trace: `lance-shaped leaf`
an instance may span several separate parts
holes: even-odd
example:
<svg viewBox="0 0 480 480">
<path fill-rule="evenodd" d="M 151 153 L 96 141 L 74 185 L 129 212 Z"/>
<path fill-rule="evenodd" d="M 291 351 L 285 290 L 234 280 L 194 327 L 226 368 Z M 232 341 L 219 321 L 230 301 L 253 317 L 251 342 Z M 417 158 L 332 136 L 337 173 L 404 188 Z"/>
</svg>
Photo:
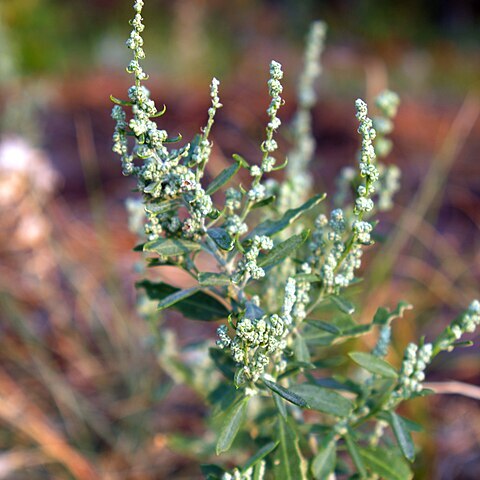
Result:
<svg viewBox="0 0 480 480">
<path fill-rule="evenodd" d="M 214 362 L 217 367 L 229 380 L 233 380 L 235 375 L 236 365 L 232 357 L 223 350 L 218 348 L 211 347 L 209 350 L 210 357 Z"/>
<path fill-rule="evenodd" d="M 247 238 L 252 238 L 256 235 L 264 235 L 271 236 L 285 229 L 304 213 L 311 209 L 320 203 L 327 196 L 324 194 L 319 194 L 310 199 L 298 208 L 287 210 L 283 216 L 278 220 L 266 220 L 253 229 Z"/>
<path fill-rule="evenodd" d="M 371 373 L 379 375 L 386 378 L 397 378 L 397 373 L 394 367 L 384 360 L 377 357 L 371 354 L 363 352 L 350 352 L 349 355 L 353 361 Z"/>
<path fill-rule="evenodd" d="M 225 286 L 230 284 L 230 278 L 227 274 L 212 272 L 200 272 L 198 275 L 198 280 L 201 286 Z"/>
<path fill-rule="evenodd" d="M 307 467 L 306 462 L 301 453 L 296 432 L 291 424 L 280 417 L 278 421 L 277 434 L 276 439 L 280 442 L 275 452 L 275 457 L 273 469 L 273 478 L 281 480 L 298 480 L 307 478 Z"/>
<path fill-rule="evenodd" d="M 409 466 L 402 457 L 396 454 L 389 449 L 383 448 L 359 448 L 359 453 L 360 457 L 367 468 L 384 480 L 408 480 L 413 478 L 413 476 Z"/>
<path fill-rule="evenodd" d="M 333 295 L 329 297 L 332 302 L 340 311 L 349 315 L 353 314 L 355 311 L 355 307 L 353 303 L 341 296 L 337 295 Z"/>
<path fill-rule="evenodd" d="M 309 235 L 309 230 L 304 230 L 301 234 L 295 235 L 275 246 L 273 248 L 270 252 L 263 257 L 259 259 L 258 264 L 261 267 L 266 267 L 271 266 L 277 264 L 283 260 L 287 257 L 291 255 L 292 252 L 305 242 Z"/>
<path fill-rule="evenodd" d="M 245 419 L 249 397 L 245 397 L 233 405 L 225 414 L 225 419 L 220 432 L 216 447 L 216 454 L 218 455 L 229 450 Z"/>
<path fill-rule="evenodd" d="M 347 449 L 354 464 L 361 478 L 366 478 L 367 474 L 364 462 L 362 457 L 360 454 L 359 448 L 350 433 L 346 433 L 344 437 L 346 443 Z"/>
<path fill-rule="evenodd" d="M 353 403 L 348 399 L 344 397 L 336 391 L 325 388 L 312 384 L 304 383 L 290 386 L 290 391 L 296 394 L 305 400 L 309 408 L 316 410 L 339 417 L 345 417 L 349 415 L 353 408 Z"/>
<path fill-rule="evenodd" d="M 241 166 L 241 162 L 237 159 L 241 157 L 235 157 L 236 163 L 225 169 L 210 183 L 206 190 L 206 195 L 211 195 L 221 188 L 224 185 L 238 172 Z"/>
<path fill-rule="evenodd" d="M 316 455 L 313 460 L 311 468 L 314 478 L 318 480 L 323 480 L 329 478 L 329 475 L 334 471 L 336 463 L 336 443 L 332 438 L 325 444 L 320 446 L 319 452 Z"/>
<path fill-rule="evenodd" d="M 308 324 L 316 328 L 324 331 L 331 334 L 336 335 L 341 335 L 341 330 L 336 326 L 330 323 L 325 322 L 325 321 L 313 319 L 309 319 L 305 320 Z"/>
<path fill-rule="evenodd" d="M 279 444 L 277 440 L 276 442 L 270 442 L 265 445 L 252 456 L 245 464 L 241 470 L 245 471 L 252 467 L 262 460 L 267 456 L 273 451 L 274 451 Z"/>
<path fill-rule="evenodd" d="M 201 249 L 201 245 L 199 243 L 182 239 L 162 238 L 145 243 L 143 247 L 143 251 L 150 252 L 154 252 L 162 256 L 180 256 L 189 254 L 189 253 L 197 251 Z"/>
<path fill-rule="evenodd" d="M 145 210 L 151 213 L 160 214 L 164 213 L 178 209 L 180 205 L 180 201 L 175 199 L 176 200 L 167 200 L 157 203 L 152 202 L 145 205 Z"/>
<path fill-rule="evenodd" d="M 402 417 L 401 417 L 394 412 L 387 412 L 389 422 L 391 426 L 403 455 L 410 461 L 413 461 L 415 457 L 415 449 L 413 441 L 411 435 L 407 426 Z"/>
<path fill-rule="evenodd" d="M 308 408 L 308 402 L 300 396 L 290 390 L 283 387 L 277 383 L 271 381 L 267 379 L 263 379 L 263 383 L 271 390 L 286 400 L 300 407 L 304 408 Z"/>
<path fill-rule="evenodd" d="M 288 415 L 286 404 L 281 396 L 275 393 L 272 394 L 274 402 L 279 414 L 286 420 Z"/>
<path fill-rule="evenodd" d="M 159 302 L 158 306 L 158 310 L 163 310 L 174 305 L 179 302 L 183 301 L 190 297 L 198 291 L 198 287 L 193 287 L 188 289 L 182 290 L 178 290 L 172 294 L 168 295 Z"/>
<path fill-rule="evenodd" d="M 301 273 L 299 273 L 294 275 L 294 279 L 313 283 L 319 283 L 323 280 L 322 279 L 319 275 L 313 274 Z"/>
<path fill-rule="evenodd" d="M 257 463 L 253 468 L 252 480 L 265 480 L 265 474 L 266 470 L 265 465 L 265 461 L 260 461 L 262 462 Z"/>
<path fill-rule="evenodd" d="M 252 205 L 251 209 L 254 209 L 263 207 L 268 205 L 274 202 L 276 198 L 276 197 L 272 195 L 263 199 Z"/>
<path fill-rule="evenodd" d="M 310 353 L 307 345 L 304 339 L 300 334 L 296 334 L 293 344 L 293 348 L 297 362 L 300 362 L 305 364 L 309 364 L 310 360 Z"/>
<path fill-rule="evenodd" d="M 223 250 L 229 251 L 233 249 L 234 245 L 234 241 L 226 231 L 222 228 L 211 228 L 207 230 L 208 236 L 214 241 L 217 246 Z"/>
<path fill-rule="evenodd" d="M 224 305 L 214 298 L 206 293 L 201 291 L 195 291 L 192 295 L 182 299 L 173 304 L 172 308 L 181 312 L 185 317 L 202 321 L 215 321 L 223 318 L 227 318 L 230 313 Z M 148 297 L 152 300 L 162 301 L 167 297 L 181 290 L 163 282 L 152 282 L 148 280 L 144 280 L 136 284 L 137 288 L 145 288 Z"/>
</svg>

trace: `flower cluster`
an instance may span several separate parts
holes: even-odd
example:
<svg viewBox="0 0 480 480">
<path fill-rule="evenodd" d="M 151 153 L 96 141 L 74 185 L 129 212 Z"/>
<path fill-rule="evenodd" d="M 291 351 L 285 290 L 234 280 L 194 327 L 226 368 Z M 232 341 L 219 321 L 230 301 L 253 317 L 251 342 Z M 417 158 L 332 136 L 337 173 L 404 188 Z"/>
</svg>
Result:
<svg viewBox="0 0 480 480">
<path fill-rule="evenodd" d="M 116 123 L 113 139 L 113 151 L 122 157 L 123 174 L 137 176 L 137 189 L 143 193 L 146 213 L 146 221 L 145 230 L 149 240 L 154 240 L 163 235 L 178 236 L 189 239 L 198 239 L 205 231 L 204 225 L 206 217 L 212 213 L 213 205 L 210 196 L 206 194 L 200 182 L 203 175 L 203 170 L 211 152 L 211 144 L 208 137 L 216 111 L 221 105 L 218 95 L 219 81 L 214 78 L 211 85 L 211 93 L 212 105 L 208 112 L 208 121 L 197 141 L 178 149 L 167 149 L 166 143 L 172 141 L 165 130 L 159 129 L 153 119 L 165 113 L 158 112 L 148 90 L 140 83 L 147 77 L 139 62 L 145 57 L 141 33 L 144 29 L 141 13 L 144 1 L 138 0 L 134 3 L 135 16 L 131 23 L 133 29 L 126 45 L 133 51 L 134 57 L 126 70 L 135 76 L 135 84 L 128 91 L 129 101 L 125 102 L 113 99 L 117 104 L 113 107 L 112 116 Z M 128 121 L 123 106 L 131 106 L 133 117 Z M 179 205 L 185 205 L 187 209 L 186 215 L 178 216 Z M 134 135 L 135 143 L 132 149 L 129 148 L 128 135 Z M 142 161 L 141 166 L 135 166 L 135 158 Z M 189 168 L 192 162 L 197 169 Z"/>
<path fill-rule="evenodd" d="M 320 75 L 322 71 L 322 67 L 319 61 L 324 49 L 326 32 L 327 28 L 325 23 L 321 21 L 314 21 L 311 26 L 308 35 L 304 57 L 304 65 L 302 73 L 299 79 L 298 88 L 298 100 L 301 106 L 306 109 L 311 108 L 315 103 L 317 98 L 314 86 L 315 81 Z"/>
<path fill-rule="evenodd" d="M 273 138 L 274 132 L 280 127 L 281 122 L 277 115 L 280 108 L 283 102 L 281 95 L 283 88 L 281 81 L 283 77 L 283 73 L 280 62 L 272 61 L 270 65 L 270 77 L 268 84 L 269 94 L 271 98 L 271 101 L 267 111 L 269 117 L 269 121 L 266 128 L 266 138 L 261 147 L 262 148 L 263 156 L 260 169 L 254 169 L 252 175 L 256 176 L 255 173 L 259 174 L 272 171 L 275 164 L 275 159 L 271 154 L 277 150 L 278 146 L 277 141 Z"/>
<path fill-rule="evenodd" d="M 378 198 L 377 203 L 378 210 L 383 211 L 387 211 L 393 208 L 393 198 L 400 188 L 401 170 L 395 165 L 390 165 L 386 166 L 379 163 L 379 172 L 380 174 L 377 189 L 377 194 Z"/>
<path fill-rule="evenodd" d="M 373 126 L 377 132 L 377 136 L 375 139 L 375 150 L 378 157 L 385 157 L 391 151 L 392 143 L 390 139 L 386 138 L 393 130 L 393 120 L 396 116 L 400 101 L 398 96 L 396 93 L 389 90 L 385 90 L 378 95 L 375 100 L 376 106 L 382 115 L 373 118 Z"/>
<path fill-rule="evenodd" d="M 261 250 L 268 251 L 273 248 L 273 241 L 267 236 L 254 236 L 251 244 L 249 248 L 245 253 L 243 259 L 240 260 L 237 265 L 237 272 L 234 277 L 234 282 L 238 283 L 241 278 L 246 279 L 251 278 L 257 280 L 265 276 L 265 271 L 256 263 Z"/>
<path fill-rule="evenodd" d="M 194 146 L 191 155 L 192 160 L 199 166 L 197 169 L 197 180 L 200 180 L 203 173 L 203 169 L 209 158 L 211 153 L 211 143 L 208 138 L 212 127 L 217 110 L 222 107 L 218 94 L 219 90 L 218 89 L 220 83 L 217 78 L 213 78 L 210 86 L 211 106 L 208 110 L 208 119 L 207 124 L 202 131 L 203 135 L 200 136 L 198 144 Z"/>
<path fill-rule="evenodd" d="M 226 325 L 217 329 L 219 339 L 216 344 L 221 348 L 228 348 L 234 360 L 239 366 L 236 379 L 237 384 L 242 384 L 247 380 L 255 382 L 265 373 L 271 359 L 277 359 L 275 366 L 277 371 L 282 371 L 285 367 L 285 362 L 281 357 L 287 345 L 286 338 L 290 331 L 293 321 L 294 308 L 296 301 L 296 283 L 293 278 L 289 278 L 285 286 L 284 301 L 281 314 L 261 315 L 258 319 L 246 312 L 239 317 L 235 329 L 235 335 L 233 339 L 229 337 Z"/>
<path fill-rule="evenodd" d="M 391 400 L 393 403 L 399 399 L 409 399 L 413 394 L 421 392 L 423 388 L 422 383 L 425 378 L 425 369 L 432 359 L 433 347 L 431 343 L 427 343 L 419 347 L 415 343 L 410 343 L 406 348 L 396 391 L 393 394 Z"/>
<path fill-rule="evenodd" d="M 375 100 L 376 105 L 385 117 L 392 119 L 396 116 L 397 112 L 400 102 L 399 96 L 394 92 L 389 90 L 385 90 L 377 96 L 376 101 Z"/>
<path fill-rule="evenodd" d="M 297 95 L 298 107 L 296 115 L 293 121 L 293 135 L 294 145 L 288 155 L 287 176 L 288 182 L 283 183 L 280 198 L 285 206 L 299 203 L 306 198 L 311 187 L 311 174 L 307 168 L 313 157 L 315 149 L 315 140 L 312 133 L 312 125 L 311 110 L 316 103 L 317 97 L 314 85 L 322 70 L 320 60 L 321 55 L 323 51 L 326 32 L 326 26 L 322 21 L 317 21 L 312 24 L 309 33 L 305 53 L 303 70 L 299 80 Z"/>
<path fill-rule="evenodd" d="M 393 120 L 396 115 L 399 104 L 399 98 L 397 94 L 386 89 L 376 97 L 375 104 L 380 114 L 370 119 L 361 120 L 362 116 L 366 116 L 366 106 L 361 100 L 357 100 L 357 116 L 361 122 L 359 131 L 362 135 L 362 146 L 360 167 L 362 176 L 367 177 L 367 182 L 370 186 L 371 192 L 377 195 L 377 207 L 379 211 L 390 210 L 393 206 L 393 197 L 399 191 L 401 173 L 398 167 L 394 165 L 385 165 L 378 162 L 374 165 L 369 165 L 375 158 L 386 157 L 392 149 L 392 141 L 387 137 L 393 130 Z M 339 206 L 344 205 L 349 197 L 357 177 L 355 170 L 351 167 L 344 167 L 337 180 L 337 189 L 335 197 L 335 204 Z M 373 207 L 372 202 L 357 198 L 359 212 L 363 208 Z M 366 186 L 357 187 L 357 195 L 361 197 L 366 193 Z"/>
<path fill-rule="evenodd" d="M 364 184 L 359 185 L 357 189 L 357 196 L 353 210 L 354 220 L 346 220 L 344 210 L 338 208 L 333 210 L 329 219 L 323 214 L 318 217 L 315 223 L 315 227 L 309 247 L 311 254 L 307 261 L 314 272 L 318 271 L 322 279 L 322 287 L 325 293 L 338 293 L 339 290 L 348 286 L 354 278 L 355 271 L 361 266 L 362 246 L 372 244 L 371 235 L 373 225 L 362 218 L 373 210 L 374 204 L 371 197 L 375 190 L 374 185 L 379 177 L 379 172 L 374 162 L 376 157 L 372 141 L 376 134 L 372 126 L 372 121 L 368 116 L 367 104 L 358 98 L 356 102 L 357 116 L 360 123 L 359 132 L 362 136 L 362 145 L 359 164 L 360 176 L 365 179 Z M 352 170 L 348 170 L 348 182 L 352 180 L 355 174 Z"/>
<path fill-rule="evenodd" d="M 439 337 L 435 343 L 435 351 L 446 350 L 451 351 L 454 347 L 454 343 L 460 339 L 465 333 L 473 333 L 480 324 L 480 302 L 477 300 L 473 300 L 466 311 L 462 315 L 452 322 Z"/>
<path fill-rule="evenodd" d="M 391 342 L 392 330 L 391 326 L 388 324 L 382 326 L 380 330 L 379 337 L 376 344 L 374 350 L 373 348 L 372 354 L 376 356 L 381 358 L 386 356 Z"/>
<path fill-rule="evenodd" d="M 376 132 L 373 126 L 373 122 L 368 116 L 368 110 L 367 105 L 362 99 L 357 99 L 355 103 L 357 112 L 356 116 L 359 121 L 359 126 L 358 130 L 362 137 L 362 141 L 359 162 L 360 174 L 362 178 L 365 178 L 365 185 L 360 185 L 357 189 L 357 195 L 354 212 L 361 219 L 364 214 L 372 211 L 374 204 L 370 197 L 374 193 L 375 189 L 374 185 L 379 177 L 379 173 L 375 163 L 376 156 L 373 141 L 376 136 Z"/>
<path fill-rule="evenodd" d="M 373 118 L 373 126 L 377 134 L 374 143 L 376 153 L 378 157 L 384 157 L 388 155 L 392 148 L 392 141 L 387 137 L 393 130 L 393 120 L 396 115 L 400 101 L 397 94 L 389 90 L 385 90 L 376 97 L 375 104 L 381 115 Z M 379 177 L 378 185 L 376 186 L 378 198 L 377 208 L 381 211 L 385 211 L 390 210 L 393 206 L 393 198 L 400 188 L 400 181 L 401 173 L 399 168 L 394 165 L 385 165 L 378 163 Z"/>
</svg>

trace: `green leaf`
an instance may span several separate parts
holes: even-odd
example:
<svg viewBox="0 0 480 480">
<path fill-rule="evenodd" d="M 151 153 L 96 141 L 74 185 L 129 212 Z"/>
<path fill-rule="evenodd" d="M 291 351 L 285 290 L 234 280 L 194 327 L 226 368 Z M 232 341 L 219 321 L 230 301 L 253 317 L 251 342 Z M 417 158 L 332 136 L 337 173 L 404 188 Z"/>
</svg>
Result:
<svg viewBox="0 0 480 480">
<path fill-rule="evenodd" d="M 212 240 L 214 241 L 217 246 L 223 250 L 230 251 L 234 248 L 234 241 L 226 231 L 222 228 L 211 228 L 207 230 L 207 233 Z"/>
<path fill-rule="evenodd" d="M 276 449 L 280 442 L 276 441 L 277 442 L 270 442 L 265 445 L 252 456 L 245 464 L 242 468 L 243 472 L 247 470 L 262 460 L 273 451 Z"/>
<path fill-rule="evenodd" d="M 320 334 L 318 335 L 305 335 L 305 338 L 309 345 L 314 346 L 321 346 L 323 347 L 333 345 L 338 337 L 336 335 L 332 335 L 325 332 L 320 332 Z"/>
<path fill-rule="evenodd" d="M 214 298 L 203 292 L 198 291 L 171 306 L 181 312 L 185 317 L 202 321 L 214 321 L 227 318 L 230 313 L 224 305 Z M 161 301 L 170 295 L 181 290 L 162 282 L 152 282 L 148 280 L 144 280 L 136 284 L 137 288 L 145 288 L 148 297 L 152 300 L 157 300 Z"/>
<path fill-rule="evenodd" d="M 349 337 L 354 337 L 362 335 L 370 331 L 373 325 L 369 324 L 362 324 L 360 325 L 356 325 L 350 328 L 349 328 L 342 330 L 342 336 Z"/>
<path fill-rule="evenodd" d="M 165 238 L 162 238 L 145 243 L 142 251 L 149 252 L 154 252 L 163 256 L 179 256 L 188 254 L 201 249 L 201 245 L 199 243 L 188 240 Z"/>
<path fill-rule="evenodd" d="M 334 325 L 321 320 L 319 320 L 307 319 L 306 322 L 310 325 L 316 328 L 332 334 L 335 335 L 341 335 L 341 332 L 342 333 L 340 329 Z"/>
<path fill-rule="evenodd" d="M 413 462 L 415 457 L 415 449 L 414 444 L 407 425 L 405 423 L 402 418 L 394 412 L 387 412 L 389 422 L 391 426 L 403 455 L 410 461 Z"/>
<path fill-rule="evenodd" d="M 152 182 L 143 188 L 143 192 L 146 193 L 150 194 L 154 192 L 157 188 L 159 188 L 161 183 L 159 182 Z"/>
<path fill-rule="evenodd" d="M 294 276 L 295 279 L 312 283 L 318 283 L 322 281 L 322 278 L 318 275 L 314 274 L 300 273 L 299 273 Z"/>
<path fill-rule="evenodd" d="M 334 471 L 336 463 L 336 443 L 334 440 L 330 440 L 323 446 L 321 446 L 320 450 L 314 458 L 311 467 L 314 478 L 318 480 L 324 480 L 328 478 L 330 474 Z"/>
<path fill-rule="evenodd" d="M 242 156 L 238 154 L 233 154 L 232 157 L 240 166 L 244 168 L 248 168 L 249 166 L 248 162 Z"/>
<path fill-rule="evenodd" d="M 290 386 L 290 391 L 304 399 L 308 405 L 309 408 L 339 417 L 345 417 L 349 415 L 353 408 L 353 403 L 348 399 L 344 397 L 336 391 L 311 384 L 305 383 Z"/>
<path fill-rule="evenodd" d="M 402 457 L 396 454 L 390 450 L 385 448 L 360 448 L 359 451 L 360 456 L 366 466 L 374 473 L 375 473 L 385 480 L 408 480 L 413 478 L 409 465 L 404 461 Z"/>
<path fill-rule="evenodd" d="M 336 378 L 329 377 L 325 378 L 317 378 L 316 382 L 319 386 L 330 389 L 350 392 L 358 395 L 362 393 L 361 389 L 354 384 L 353 384 L 348 380 L 344 380 Z"/>
<path fill-rule="evenodd" d="M 386 378 L 397 378 L 397 373 L 394 367 L 384 360 L 377 357 L 371 354 L 363 352 L 350 352 L 349 355 L 353 361 L 371 373 L 379 375 Z"/>
<path fill-rule="evenodd" d="M 180 205 L 180 201 L 175 199 L 176 200 L 168 200 L 158 203 L 149 203 L 145 205 L 145 210 L 151 213 L 156 214 L 161 214 L 178 209 Z"/>
<path fill-rule="evenodd" d="M 294 375 L 301 371 L 315 369 L 316 365 L 313 363 L 309 362 L 293 361 L 289 361 L 287 366 L 284 372 L 283 372 L 278 376 L 278 380 L 289 377 L 289 376 Z"/>
<path fill-rule="evenodd" d="M 121 106 L 131 106 L 133 105 L 131 101 L 124 101 L 115 97 L 112 95 L 110 95 L 110 100 L 114 103 Z"/>
<path fill-rule="evenodd" d="M 246 300 L 245 305 L 244 317 L 248 319 L 253 320 L 261 319 L 265 314 L 264 310 L 251 301 L 247 301 Z"/>
<path fill-rule="evenodd" d="M 295 235 L 275 246 L 273 248 L 270 252 L 263 257 L 259 259 L 258 264 L 261 267 L 266 267 L 274 265 L 282 261 L 301 245 L 305 242 L 309 235 L 309 230 L 303 230 L 302 234 Z"/>
<path fill-rule="evenodd" d="M 423 432 L 425 428 L 421 425 L 407 418 L 403 417 L 400 416 L 406 428 L 411 432 Z M 397 416 L 399 416 L 398 413 Z"/>
<path fill-rule="evenodd" d="M 188 298 L 198 291 L 198 287 L 194 287 L 184 290 L 179 290 L 167 296 L 160 301 L 158 305 L 158 310 L 164 310 L 164 309 L 174 305 L 179 302 Z"/>
<path fill-rule="evenodd" d="M 295 355 L 297 361 L 302 363 L 309 364 L 310 362 L 310 353 L 307 344 L 303 338 L 300 334 L 296 334 L 294 339 L 293 348 Z"/>
<path fill-rule="evenodd" d="M 276 198 L 276 197 L 272 195 L 268 197 L 267 197 L 260 201 L 252 205 L 251 209 L 253 210 L 254 209 L 263 207 L 268 205 L 274 202 Z"/>
<path fill-rule="evenodd" d="M 467 341 L 459 341 L 452 343 L 452 346 L 455 348 L 461 348 L 470 347 L 474 345 L 474 342 L 470 340 L 465 340 Z"/>
<path fill-rule="evenodd" d="M 221 429 L 216 448 L 216 454 L 218 455 L 229 450 L 245 419 L 249 397 L 247 397 L 234 404 L 225 414 L 225 420 Z"/>
<path fill-rule="evenodd" d="M 200 272 L 198 275 L 198 280 L 201 286 L 226 286 L 230 284 L 230 277 L 226 274 L 214 272 Z"/>
<path fill-rule="evenodd" d="M 231 356 L 221 349 L 212 347 L 209 350 L 209 354 L 216 366 L 223 374 L 226 378 L 233 381 L 236 369 L 236 365 Z"/>
<path fill-rule="evenodd" d="M 183 138 L 181 134 L 179 132 L 176 137 L 166 138 L 168 139 L 164 140 L 164 143 L 175 143 L 179 142 Z"/>
<path fill-rule="evenodd" d="M 352 302 L 351 302 L 343 297 L 337 295 L 333 295 L 329 297 L 330 299 L 340 311 L 349 315 L 353 314 L 355 311 L 355 307 Z"/>
<path fill-rule="evenodd" d="M 272 396 L 276 407 L 281 416 L 285 419 L 287 419 L 288 413 L 287 415 L 287 410 L 286 405 L 284 401 L 281 396 L 273 392 Z"/>
<path fill-rule="evenodd" d="M 247 238 L 252 238 L 256 235 L 264 235 L 271 236 L 285 229 L 304 213 L 319 204 L 327 196 L 324 194 L 319 194 L 310 199 L 298 208 L 287 210 L 280 220 L 266 220 L 253 229 Z"/>
<path fill-rule="evenodd" d="M 262 461 L 255 465 L 252 477 L 252 480 L 264 480 L 265 478 L 265 463 L 266 462 Z"/>
<path fill-rule="evenodd" d="M 403 317 L 404 312 L 413 308 L 412 305 L 404 301 L 400 301 L 397 306 L 396 309 L 391 312 L 386 308 L 382 307 L 378 308 L 378 309 L 374 316 L 373 323 L 377 325 L 386 325 L 390 323 L 394 319 Z"/>
<path fill-rule="evenodd" d="M 307 465 L 301 453 L 297 435 L 291 424 L 280 417 L 278 423 L 278 428 L 276 437 L 279 441 L 279 445 L 276 450 L 275 455 L 275 459 L 273 463 L 273 478 L 280 480 L 298 480 L 307 478 Z"/>
<path fill-rule="evenodd" d="M 241 164 L 237 160 L 236 163 L 225 169 L 210 183 L 206 190 L 206 195 L 211 195 L 221 188 L 225 184 L 239 171 Z"/>
<path fill-rule="evenodd" d="M 276 383 L 266 379 L 263 379 L 263 383 L 271 390 L 286 400 L 300 407 L 304 408 L 308 408 L 308 404 L 305 399 L 301 397 L 293 392 L 283 387 Z"/>
<path fill-rule="evenodd" d="M 357 469 L 358 473 L 360 474 L 361 478 L 365 478 L 367 475 L 366 469 L 358 447 L 355 441 L 348 432 L 344 437 L 346 443 L 347 449 L 354 464 Z"/>
</svg>

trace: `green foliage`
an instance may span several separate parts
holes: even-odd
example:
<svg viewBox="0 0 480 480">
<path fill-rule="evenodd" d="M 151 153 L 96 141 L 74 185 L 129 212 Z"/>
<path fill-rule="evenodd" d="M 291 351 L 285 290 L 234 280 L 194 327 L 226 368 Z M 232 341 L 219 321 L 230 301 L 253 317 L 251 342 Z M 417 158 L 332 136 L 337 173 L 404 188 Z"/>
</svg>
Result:
<svg viewBox="0 0 480 480">
<path fill-rule="evenodd" d="M 148 297 L 152 300 L 159 300 L 158 307 L 160 309 L 171 307 L 179 311 L 188 318 L 204 321 L 215 321 L 227 317 L 229 312 L 222 303 L 206 293 L 193 288 L 186 290 L 179 289 L 162 282 L 151 282 L 146 280 L 137 283 L 137 287 L 143 287 L 146 291 Z"/>
<path fill-rule="evenodd" d="M 307 48 L 305 76 L 302 81 L 310 96 L 301 100 L 294 145 L 285 182 L 267 181 L 264 176 L 287 165 L 277 166 L 275 133 L 282 123 L 277 115 L 282 103 L 282 68 L 273 60 L 270 66 L 268 120 L 264 139 L 259 148 L 259 165 L 234 154 L 234 163 L 204 187 L 203 176 L 213 147 L 209 137 L 217 108 L 221 108 L 218 80 L 212 79 L 207 124 L 190 143 L 173 149 L 169 144 L 173 140 L 152 119 L 161 115 L 142 83 L 147 77 L 139 62 L 144 58 L 143 45 L 142 0 L 136 0 L 133 31 L 126 44 L 135 55 L 127 70 L 135 76 L 135 85 L 129 89 L 129 101 L 114 100 L 114 150 L 121 156 L 124 174 L 135 176 L 145 209 L 145 233 L 140 250 L 156 256 L 149 258 L 149 266 L 171 265 L 188 273 L 196 284 L 184 290 L 160 281 L 143 280 L 137 284 L 160 309 L 174 308 L 192 320 L 219 321 L 217 348 L 209 348 L 209 362 L 183 365 L 181 352 L 172 349 L 167 341 L 160 342 L 159 361 L 174 379 L 192 386 L 212 407 L 210 426 L 216 433 L 216 455 L 244 461 L 231 472 L 209 463 L 201 467 L 207 479 L 289 479 L 326 478 L 342 470 L 353 478 L 410 479 L 415 450 L 408 421 L 394 412 L 401 402 L 428 393 L 422 386 L 427 366 L 438 352 L 452 349 L 464 333 L 473 331 L 480 322 L 480 303 L 475 301 L 433 343 L 409 344 L 400 367 L 385 360 L 391 340 L 391 322 L 411 306 L 402 301 L 394 311 L 380 307 L 370 323 L 357 323 L 355 306 L 349 299 L 348 289 L 359 282 L 356 276 L 364 249 L 373 246 L 371 235 L 376 226 L 375 213 L 390 208 L 398 177 L 378 161 L 376 150 L 384 143 L 379 157 L 387 153 L 388 135 L 398 106 L 398 95 L 387 91 L 378 96 L 375 123 L 368 115 L 367 105 L 360 99 L 355 102 L 361 145 L 358 155 L 358 170 L 342 172 L 334 209 L 329 212 L 322 193 L 308 198 L 308 163 L 312 150 L 308 116 L 312 95 L 310 80 L 317 76 L 319 44 Z M 369 333 L 378 334 L 378 342 L 372 352 L 352 351 L 351 339 Z M 252 179 L 247 188 L 237 184 L 236 176 L 242 168 Z M 325 27 L 315 24 L 311 42 L 322 42 Z M 347 351 L 339 363 L 327 363 L 338 354 L 337 346 L 343 342 Z M 214 200 L 210 195 L 225 188 L 223 201 Z M 321 378 L 323 368 L 329 367 L 333 376 Z M 210 259 L 209 271 L 202 271 L 206 257 Z M 384 432 L 389 423 L 395 439 Z M 128 120 L 125 108 L 131 109 L 132 115 Z M 133 149 L 127 137 L 135 137 Z M 197 353 L 206 351 L 202 343 Z"/>
</svg>

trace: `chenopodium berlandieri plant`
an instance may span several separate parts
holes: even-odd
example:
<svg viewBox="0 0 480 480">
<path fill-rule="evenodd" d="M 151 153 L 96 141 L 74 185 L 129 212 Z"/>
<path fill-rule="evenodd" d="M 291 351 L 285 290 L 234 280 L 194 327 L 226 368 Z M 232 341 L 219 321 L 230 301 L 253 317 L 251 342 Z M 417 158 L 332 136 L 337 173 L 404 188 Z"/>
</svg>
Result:
<svg viewBox="0 0 480 480">
<path fill-rule="evenodd" d="M 193 320 L 220 322 L 216 346 L 195 345 L 195 355 L 187 355 L 175 346 L 175 335 L 164 327 L 157 333 L 160 363 L 175 381 L 185 381 L 207 401 L 212 409 L 210 424 L 217 432 L 214 442 L 206 437 L 202 443 L 203 460 L 210 461 L 223 453 L 225 458 L 201 466 L 207 479 L 332 479 L 338 477 L 400 479 L 412 478 L 410 463 L 416 453 L 410 432 L 417 426 L 395 412 L 402 401 L 431 393 L 422 386 L 427 366 L 439 352 L 453 350 L 465 332 L 473 332 L 480 322 L 480 303 L 476 300 L 431 343 L 409 344 L 399 368 L 385 361 L 391 340 L 391 322 L 411 306 L 402 301 L 394 310 L 379 308 L 369 324 L 359 324 L 354 320 L 355 306 L 344 295 L 348 288 L 358 282 L 357 274 L 365 247 L 372 245 L 376 212 L 390 208 L 399 184 L 399 169 L 379 162 L 390 151 L 390 134 L 399 101 L 397 94 L 386 90 L 376 98 L 377 116 L 371 118 L 366 103 L 359 99 L 354 102 L 361 144 L 356 168 L 348 167 L 341 172 L 331 212 L 324 207 L 324 193 L 306 197 L 310 185 L 308 167 L 314 151 L 310 111 L 315 101 L 314 81 L 320 73 L 320 60 L 326 28 L 320 21 L 313 24 L 307 46 L 293 131 L 294 144 L 283 183 L 274 181 L 268 173 L 284 168 L 288 162 L 279 162 L 275 134 L 281 123 L 278 113 L 282 105 L 282 66 L 273 60 L 270 65 L 268 120 L 256 163 L 233 154 L 233 163 L 215 178 L 206 182 L 205 168 L 212 152 L 210 133 L 220 103 L 218 79 L 213 79 L 210 88 L 211 103 L 206 124 L 192 141 L 173 149 L 171 145 L 179 141 L 158 126 L 155 119 L 165 114 L 165 108 L 158 110 L 143 82 L 148 78 L 140 63 L 144 58 L 142 0 L 136 0 L 128 45 L 134 56 L 126 70 L 136 78 L 125 102 L 112 97 L 115 126 L 113 150 L 121 157 L 124 174 L 135 177 L 142 201 L 130 201 L 131 220 L 145 241 L 136 248 L 147 253 L 148 267 L 176 266 L 193 277 L 193 287 L 182 289 L 163 281 L 143 280 L 137 285 L 144 294 L 140 310 L 152 322 L 153 332 L 158 332 L 158 312 L 152 312 L 146 299 L 158 303 L 158 310 L 174 309 Z M 378 344 L 370 351 L 349 351 L 347 358 L 337 345 L 370 331 L 378 331 Z M 249 174 L 249 187 L 243 187 L 234 181 L 240 169 Z M 324 377 L 324 368 L 334 369 L 332 376 Z M 340 364 L 348 359 L 350 369 Z M 354 377 L 345 376 L 353 367 Z M 208 263 L 208 272 L 199 268 Z"/>
</svg>

